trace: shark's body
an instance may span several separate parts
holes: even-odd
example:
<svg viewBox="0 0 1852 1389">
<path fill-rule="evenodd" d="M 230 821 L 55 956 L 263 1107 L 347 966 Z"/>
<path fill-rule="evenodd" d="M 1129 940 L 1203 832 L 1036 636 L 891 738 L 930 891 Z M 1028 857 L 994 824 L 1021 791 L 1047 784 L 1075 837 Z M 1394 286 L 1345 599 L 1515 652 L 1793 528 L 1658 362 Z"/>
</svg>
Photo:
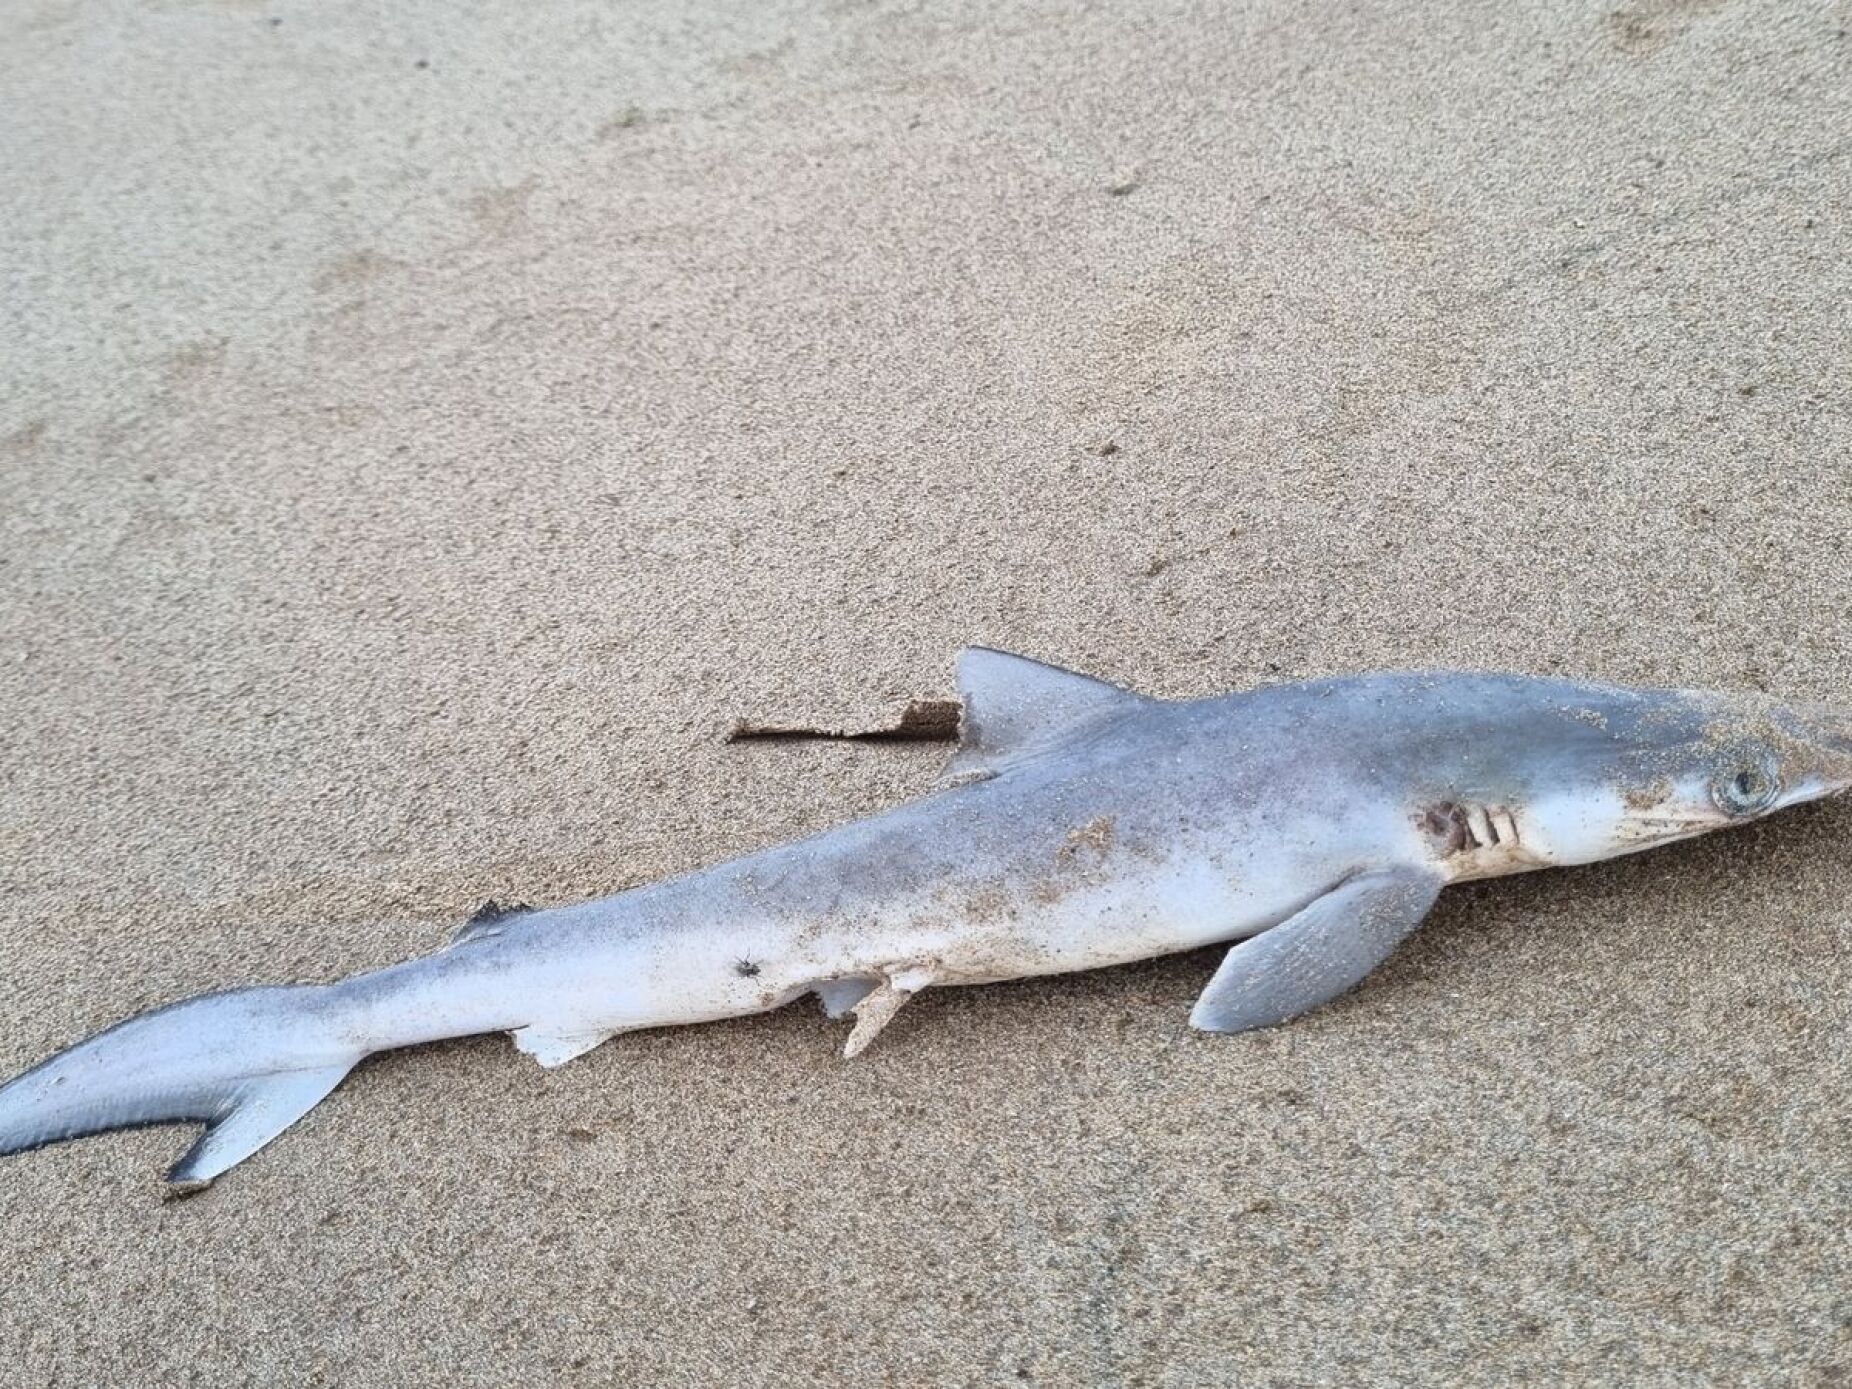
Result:
<svg viewBox="0 0 1852 1389">
<path fill-rule="evenodd" d="M 194 1120 L 210 1125 L 170 1178 L 207 1181 L 282 1132 L 371 1051 L 502 1029 L 547 1066 L 562 1063 L 621 1031 L 758 1013 L 816 992 L 830 1015 L 857 1013 L 847 1052 L 856 1054 L 918 989 L 1096 968 L 1225 941 L 1239 941 L 1191 1014 L 1198 1027 L 1227 1032 L 1283 1021 L 1352 986 L 1416 926 L 1445 883 L 1611 856 L 1760 815 L 1852 783 L 1852 740 L 1841 717 L 1716 697 L 1491 675 L 1379 675 L 1276 687 L 1184 704 L 1155 700 L 1006 654 L 974 650 L 960 664 L 965 720 L 946 789 L 880 816 L 612 898 L 473 923 L 440 953 L 333 985 L 249 989 L 190 1001 L 133 1020 L 69 1049 L 0 1090 L 0 1153 L 136 1123 Z"/>
</svg>

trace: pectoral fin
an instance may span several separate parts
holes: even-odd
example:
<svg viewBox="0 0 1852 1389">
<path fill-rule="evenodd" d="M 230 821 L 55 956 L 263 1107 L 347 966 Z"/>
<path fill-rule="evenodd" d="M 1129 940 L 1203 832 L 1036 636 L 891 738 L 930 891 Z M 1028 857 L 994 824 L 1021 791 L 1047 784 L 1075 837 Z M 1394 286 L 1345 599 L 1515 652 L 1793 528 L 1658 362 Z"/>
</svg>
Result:
<svg viewBox="0 0 1852 1389">
<path fill-rule="evenodd" d="M 1233 947 L 1193 1008 L 1191 1025 L 1206 1031 L 1236 1032 L 1279 1024 L 1347 992 L 1375 968 L 1420 924 L 1437 896 L 1443 881 L 1430 871 L 1414 868 L 1392 868 L 1357 874 L 1278 925 Z"/>
</svg>

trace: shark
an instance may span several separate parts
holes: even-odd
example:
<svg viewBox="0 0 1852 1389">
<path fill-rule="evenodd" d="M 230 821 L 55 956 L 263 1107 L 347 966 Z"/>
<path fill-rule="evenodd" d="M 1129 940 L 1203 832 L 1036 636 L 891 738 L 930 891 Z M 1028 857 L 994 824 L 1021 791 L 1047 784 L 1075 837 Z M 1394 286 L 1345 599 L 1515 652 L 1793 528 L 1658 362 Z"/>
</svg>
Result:
<svg viewBox="0 0 1852 1389">
<path fill-rule="evenodd" d="M 843 1051 L 855 1057 L 922 991 L 1098 968 L 1225 942 L 1230 947 L 1188 1016 L 1205 1033 L 1237 1033 L 1284 1024 L 1352 990 L 1415 930 L 1448 884 L 1602 860 L 1742 824 L 1852 787 L 1852 713 L 1823 704 L 1784 704 L 1764 695 L 1639 688 L 1510 674 L 1445 672 L 1370 674 L 1271 685 L 1199 700 L 1164 700 L 1004 651 L 972 647 L 958 658 L 959 741 L 937 789 L 906 805 L 783 845 L 589 902 L 477 916 L 435 953 L 330 983 L 248 987 L 196 997 L 136 1016 L 65 1049 L 0 1088 L 0 1156 L 116 1129 L 173 1122 L 204 1126 L 166 1180 L 193 1191 L 257 1152 L 328 1095 L 361 1059 L 378 1051 L 500 1031 L 543 1066 L 558 1066 L 625 1032 L 756 1014 L 814 995 L 829 1019 L 853 1018 Z"/>
</svg>

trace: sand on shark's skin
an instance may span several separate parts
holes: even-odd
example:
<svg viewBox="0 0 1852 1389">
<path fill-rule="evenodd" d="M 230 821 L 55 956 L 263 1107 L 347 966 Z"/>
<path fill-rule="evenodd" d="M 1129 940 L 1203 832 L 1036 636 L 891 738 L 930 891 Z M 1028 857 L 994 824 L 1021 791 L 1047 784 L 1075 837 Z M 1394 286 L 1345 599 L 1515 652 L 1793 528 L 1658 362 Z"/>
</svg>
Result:
<svg viewBox="0 0 1852 1389">
<path fill-rule="evenodd" d="M 1852 506 L 1845 20 L 1825 4 L 1037 9 L 399 6 L 389 12 L 32 2 L 0 16 L 8 330 L 0 340 L 0 1070 L 8 1074 L 129 1012 L 230 983 L 331 979 L 431 948 L 484 901 L 581 901 L 900 803 L 929 785 L 943 752 L 930 744 L 725 740 L 733 725 L 871 729 L 910 701 L 945 698 L 945 653 L 974 640 L 1009 645 L 1169 697 L 1364 668 L 1479 667 L 1835 700 L 1852 688 Z M 1200 1039 L 1186 1025 L 1213 956 L 919 999 L 856 1064 L 811 1010 L 618 1040 L 554 1074 L 490 1039 L 373 1061 L 237 1180 L 181 1203 L 146 1199 L 174 1134 L 130 1133 L 44 1151 L 0 1170 L 0 1382 L 651 1383 L 1833 1383 L 1847 1373 L 1852 816 L 1824 806 L 1609 866 L 1460 889 L 1362 996 L 1277 1035 Z"/>
</svg>

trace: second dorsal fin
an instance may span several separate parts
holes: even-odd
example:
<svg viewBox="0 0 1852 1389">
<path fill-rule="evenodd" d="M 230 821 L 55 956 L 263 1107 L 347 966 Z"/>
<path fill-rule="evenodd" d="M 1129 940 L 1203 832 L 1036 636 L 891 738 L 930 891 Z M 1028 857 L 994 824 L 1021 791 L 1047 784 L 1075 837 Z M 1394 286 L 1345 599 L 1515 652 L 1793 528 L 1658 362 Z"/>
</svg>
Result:
<svg viewBox="0 0 1852 1389">
<path fill-rule="evenodd" d="M 469 919 L 454 932 L 448 944 L 453 946 L 501 934 L 508 922 L 531 913 L 535 910 L 525 902 L 515 902 L 504 905 L 493 898 L 485 901 Z"/>
<path fill-rule="evenodd" d="M 989 648 L 971 647 L 959 654 L 957 679 L 962 705 L 959 748 L 946 768 L 946 778 L 956 781 L 994 775 L 1004 767 L 1061 743 L 1083 728 L 1152 701 L 1118 686 L 1021 656 Z"/>
</svg>

